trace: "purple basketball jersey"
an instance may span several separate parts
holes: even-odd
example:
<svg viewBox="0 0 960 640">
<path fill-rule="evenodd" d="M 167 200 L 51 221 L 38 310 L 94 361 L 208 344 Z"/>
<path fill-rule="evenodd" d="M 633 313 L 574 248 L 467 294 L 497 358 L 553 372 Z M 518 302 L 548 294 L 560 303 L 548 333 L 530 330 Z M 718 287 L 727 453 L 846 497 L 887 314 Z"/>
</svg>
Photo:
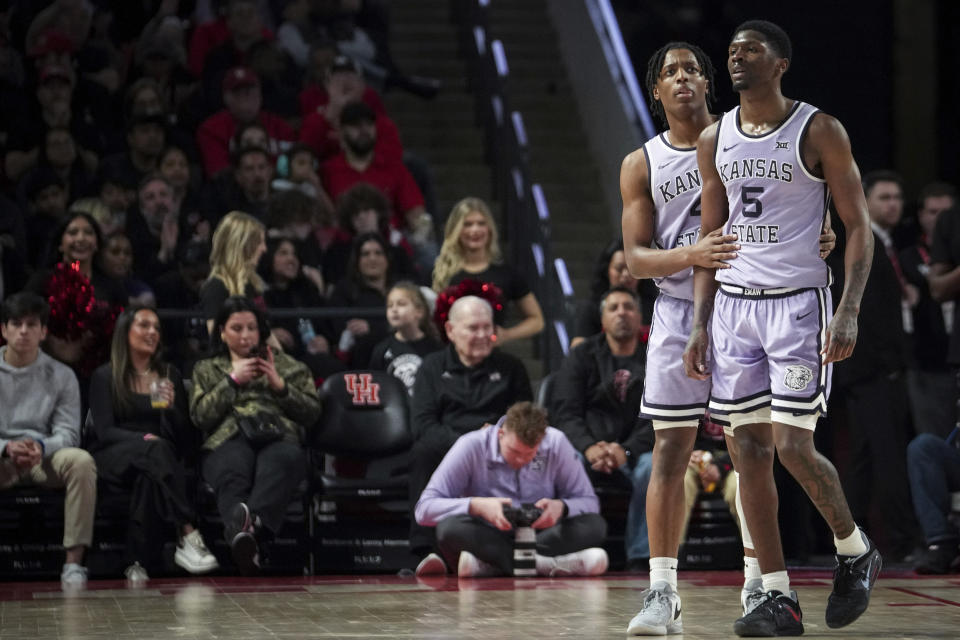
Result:
<svg viewBox="0 0 960 640">
<path fill-rule="evenodd" d="M 699 240 L 701 180 L 697 165 L 696 148 L 677 148 L 668 142 L 666 133 L 661 133 L 645 143 L 643 147 L 650 181 L 649 188 L 655 207 L 655 225 L 653 239 L 654 246 L 660 249 L 668 249 L 695 244 Z M 653 279 L 662 292 L 673 297 L 688 300 L 693 300 L 692 267 L 677 273 Z"/>
<path fill-rule="evenodd" d="M 723 115 L 718 125 L 715 164 L 727 191 L 729 213 L 725 233 L 736 233 L 741 248 L 736 259 L 729 262 L 731 268 L 717 271 L 717 281 L 746 288 L 823 287 L 830 283 L 830 270 L 819 256 L 819 237 L 830 198 L 829 190 L 825 181 L 811 174 L 802 159 L 801 141 L 817 109 L 798 100 L 787 118 L 774 130 L 758 136 L 747 135 L 740 127 L 740 106 Z"/>
</svg>

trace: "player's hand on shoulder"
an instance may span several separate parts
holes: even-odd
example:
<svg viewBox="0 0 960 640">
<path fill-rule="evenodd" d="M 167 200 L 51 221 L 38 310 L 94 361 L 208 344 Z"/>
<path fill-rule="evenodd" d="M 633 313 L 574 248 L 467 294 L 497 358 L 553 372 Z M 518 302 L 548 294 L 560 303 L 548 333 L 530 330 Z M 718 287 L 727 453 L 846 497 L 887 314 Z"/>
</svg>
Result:
<svg viewBox="0 0 960 640">
<path fill-rule="evenodd" d="M 831 216 L 828 212 L 824 219 L 823 226 L 819 240 L 819 254 L 821 259 L 825 259 L 832 251 L 835 248 L 837 237 L 832 228 Z"/>
<path fill-rule="evenodd" d="M 688 253 L 690 266 L 699 266 L 705 268 L 725 269 L 731 267 L 726 261 L 735 259 L 740 248 L 740 244 L 736 242 L 738 237 L 734 234 L 723 234 L 723 228 L 715 230 L 700 238 L 695 244 L 688 247 Z"/>
</svg>

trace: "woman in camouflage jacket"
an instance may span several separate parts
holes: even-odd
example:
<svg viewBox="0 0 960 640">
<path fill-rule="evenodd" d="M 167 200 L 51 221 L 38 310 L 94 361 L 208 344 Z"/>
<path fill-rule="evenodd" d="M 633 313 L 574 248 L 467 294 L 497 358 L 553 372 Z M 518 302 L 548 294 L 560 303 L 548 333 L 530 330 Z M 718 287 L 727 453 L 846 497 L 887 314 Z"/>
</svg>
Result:
<svg viewBox="0 0 960 640">
<path fill-rule="evenodd" d="M 236 563 L 243 572 L 250 573 L 259 567 L 258 541 L 267 533 L 276 533 L 283 524 L 286 509 L 305 473 L 306 458 L 303 446 L 306 434 L 320 414 L 321 404 L 311 375 L 306 366 L 285 354 L 273 351 L 265 345 L 269 330 L 262 312 L 247 298 L 236 296 L 225 300 L 216 320 L 215 337 L 220 343 L 220 353 L 196 363 L 189 409 L 192 421 L 204 433 L 202 470 L 204 478 L 215 490 L 219 510 L 224 522 L 224 532 Z M 268 425 L 273 432 L 256 434 L 249 425 Z"/>
</svg>

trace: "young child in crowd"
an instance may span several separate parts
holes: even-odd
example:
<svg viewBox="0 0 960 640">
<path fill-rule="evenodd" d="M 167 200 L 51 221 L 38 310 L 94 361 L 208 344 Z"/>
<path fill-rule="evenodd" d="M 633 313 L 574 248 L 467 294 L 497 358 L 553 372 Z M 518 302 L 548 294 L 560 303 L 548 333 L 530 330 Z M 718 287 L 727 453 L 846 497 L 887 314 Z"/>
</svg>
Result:
<svg viewBox="0 0 960 640">
<path fill-rule="evenodd" d="M 385 370 L 405 383 L 409 393 L 412 393 L 413 385 L 424 356 L 442 347 L 430 318 L 432 313 L 426 299 L 418 286 L 408 281 L 403 281 L 394 285 L 387 294 L 386 312 L 387 320 L 393 332 L 376 346 L 371 354 L 370 369 Z"/>
</svg>

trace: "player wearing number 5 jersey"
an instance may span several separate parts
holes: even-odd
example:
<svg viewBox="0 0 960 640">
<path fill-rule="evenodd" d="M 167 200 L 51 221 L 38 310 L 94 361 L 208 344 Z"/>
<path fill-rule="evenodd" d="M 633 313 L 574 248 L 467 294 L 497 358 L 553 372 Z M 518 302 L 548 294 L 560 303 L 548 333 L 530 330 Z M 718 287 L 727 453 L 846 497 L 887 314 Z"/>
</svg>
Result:
<svg viewBox="0 0 960 640">
<path fill-rule="evenodd" d="M 741 104 L 702 132 L 697 144 L 698 164 L 703 182 L 701 198 L 701 235 L 720 228 L 737 233 L 741 247 L 737 259 L 725 270 L 695 267 L 693 328 L 683 358 L 688 376 L 703 380 L 712 374 L 711 412 L 735 441 L 742 504 L 762 574 L 764 601 L 734 624 L 736 634 L 752 636 L 798 635 L 803 632 L 799 602 L 789 586 L 777 525 L 777 495 L 771 470 L 775 448 L 783 464 L 807 492 L 834 533 L 837 553 L 834 587 L 826 608 L 826 625 L 836 628 L 852 623 L 865 611 L 882 562 L 875 546 L 854 524 L 833 465 L 813 448 L 813 433 L 818 415 L 825 411 L 831 373 L 829 363 L 849 357 L 856 341 L 858 309 L 871 264 L 873 241 L 859 174 L 845 130 L 836 119 L 781 94 L 781 79 L 791 63 L 791 44 L 784 30 L 766 21 L 749 21 L 736 29 L 728 49 L 728 69 Z M 842 297 L 832 320 L 828 270 L 818 255 L 817 234 L 831 197 L 847 232 L 846 275 Z M 713 343 L 711 372 L 707 360 L 710 339 Z"/>
<path fill-rule="evenodd" d="M 657 635 L 682 633 L 680 599 L 677 589 L 677 553 L 685 513 L 684 478 L 699 425 L 710 395 L 710 380 L 694 380 L 685 375 L 681 357 L 693 320 L 693 265 L 722 268 L 737 261 L 737 239 L 719 229 L 700 237 L 700 202 L 701 180 L 697 165 L 695 143 L 702 130 L 717 119 L 709 113 L 708 103 L 713 84 L 713 68 L 708 57 L 697 46 L 683 42 L 670 42 L 654 52 L 648 64 L 646 82 L 653 110 L 668 128 L 623 159 L 621 189 L 624 204 L 622 220 L 625 254 L 631 274 L 638 278 L 653 278 L 659 288 L 647 351 L 647 375 L 640 416 L 652 420 L 656 436 L 646 507 L 650 553 L 650 589 L 643 594 L 643 607 L 627 626 L 629 635 Z M 760 576 L 746 527 L 741 527 L 745 550 L 745 585 L 740 598 L 745 609 L 758 600 Z M 832 248 L 835 237 L 828 229 L 822 237 L 824 256 Z"/>
</svg>

